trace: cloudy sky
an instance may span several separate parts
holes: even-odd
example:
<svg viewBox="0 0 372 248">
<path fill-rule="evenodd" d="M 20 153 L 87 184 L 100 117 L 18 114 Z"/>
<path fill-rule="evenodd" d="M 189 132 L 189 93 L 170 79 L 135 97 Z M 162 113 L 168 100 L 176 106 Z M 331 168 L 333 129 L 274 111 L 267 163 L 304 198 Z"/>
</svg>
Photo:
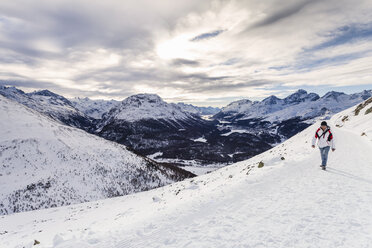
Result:
<svg viewBox="0 0 372 248">
<path fill-rule="evenodd" d="M 329 90 L 343 91 L 350 93 L 372 88 L 372 0 L 217 0 L 158 0 L 93 1 L 89 0 L 2 0 L 0 6 L 0 84 L 17 86 L 26 91 L 45 88 L 68 97 L 78 96 L 120 100 L 135 93 L 156 93 L 168 101 L 182 101 L 199 105 L 222 106 L 234 100 L 245 98 L 256 100 L 273 94 L 283 97 L 300 88 L 321 94 Z"/>
</svg>

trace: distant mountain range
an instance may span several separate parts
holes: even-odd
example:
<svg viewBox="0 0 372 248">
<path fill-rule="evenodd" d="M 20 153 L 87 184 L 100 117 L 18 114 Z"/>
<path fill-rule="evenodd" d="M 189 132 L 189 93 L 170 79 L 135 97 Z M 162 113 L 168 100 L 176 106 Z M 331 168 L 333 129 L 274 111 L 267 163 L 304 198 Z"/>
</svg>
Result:
<svg viewBox="0 0 372 248">
<path fill-rule="evenodd" d="M 214 116 L 216 119 L 234 121 L 252 119 L 260 119 L 272 122 L 276 122 L 290 119 L 296 117 L 301 117 L 301 119 L 310 119 L 318 117 L 329 118 L 334 114 L 354 105 L 370 97 L 371 95 L 371 90 L 365 90 L 360 93 L 352 94 L 348 95 L 344 93 L 332 91 L 327 93 L 321 97 L 314 93 L 308 93 L 304 90 L 301 89 L 285 98 L 281 99 L 275 96 L 271 96 L 260 101 L 253 102 L 249 100 L 244 100 L 236 101 L 231 103 Z"/>
<path fill-rule="evenodd" d="M 213 115 L 219 112 L 221 109 L 217 107 L 201 107 L 195 106 L 191 104 L 186 104 L 181 102 L 176 104 L 179 106 L 185 111 L 203 116 L 209 115 Z"/>
<path fill-rule="evenodd" d="M 274 96 L 270 96 L 260 101 L 253 102 L 247 99 L 233 102 L 225 107 L 212 118 L 220 121 L 221 125 L 229 129 L 233 132 L 236 130 L 245 130 L 249 132 L 264 132 L 279 135 L 281 142 L 302 130 L 319 119 L 328 119 L 333 115 L 365 100 L 372 96 L 372 90 L 365 90 L 359 93 L 349 95 L 341 92 L 330 91 L 321 97 L 314 93 L 309 93 L 301 89 L 283 99 Z"/>
<path fill-rule="evenodd" d="M 264 151 L 296 134 L 319 119 L 327 119 L 334 114 L 352 106 L 372 96 L 372 91 L 368 90 L 350 95 L 340 92 L 331 91 L 321 97 L 314 93 L 309 93 L 301 89 L 283 99 L 273 96 L 266 98 L 261 101 L 252 101 L 245 99 L 233 102 L 221 109 L 209 107 L 199 107 L 182 103 L 167 103 L 158 96 L 153 94 L 140 94 L 131 96 L 121 101 L 92 100 L 87 98 L 75 98 L 70 100 L 46 90 L 29 93 L 25 93 L 13 87 L 0 87 L 0 93 L 6 97 L 12 99 L 49 116 L 62 123 L 83 129 L 91 133 L 125 145 L 131 150 L 143 156 L 149 156 L 158 161 L 181 165 L 201 165 L 214 164 L 222 166 L 234 162 L 246 159 Z M 202 117 L 209 114 L 208 119 Z"/>
<path fill-rule="evenodd" d="M 120 101 L 112 100 L 94 100 L 86 97 L 84 98 L 77 97 L 70 100 L 74 107 L 82 112 L 88 116 L 95 119 L 102 119 L 104 114 L 108 112 L 111 108 L 115 107 L 120 104 Z M 172 105 L 178 105 L 183 111 L 202 116 L 209 115 L 213 115 L 219 112 L 221 109 L 217 107 L 200 107 L 189 104 L 181 103 L 171 104 Z"/>
</svg>

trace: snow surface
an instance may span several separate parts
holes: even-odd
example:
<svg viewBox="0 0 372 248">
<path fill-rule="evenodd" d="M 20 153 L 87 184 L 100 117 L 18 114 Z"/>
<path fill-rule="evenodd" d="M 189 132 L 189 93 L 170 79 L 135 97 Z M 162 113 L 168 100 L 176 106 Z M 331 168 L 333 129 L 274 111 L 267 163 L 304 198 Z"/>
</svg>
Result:
<svg viewBox="0 0 372 248">
<path fill-rule="evenodd" d="M 182 164 L 181 165 L 183 166 L 179 166 L 179 167 L 196 175 L 201 175 L 206 174 L 223 167 L 227 165 L 223 163 L 217 163 L 206 165 L 201 161 L 197 160 L 190 160 L 178 159 L 164 158 L 160 157 L 164 154 L 161 152 L 157 152 L 147 156 L 148 158 L 152 159 L 157 162 L 162 163 Z M 231 156 L 233 155 L 232 153 Z"/>
<path fill-rule="evenodd" d="M 329 121 L 338 145 L 337 150 L 329 155 L 328 171 L 322 171 L 319 167 L 320 158 L 318 149 L 311 148 L 311 139 L 319 123 L 313 125 L 274 148 L 252 158 L 220 169 L 211 173 L 156 189 L 131 195 L 71 206 L 9 215 L 0 217 L 0 229 L 1 245 L 5 247 L 32 247 L 34 240 L 40 241 L 39 247 L 114 247 L 118 248 L 137 247 L 256 247 L 295 248 L 324 247 L 372 247 L 372 143 L 370 133 L 372 123 L 371 114 L 360 113 L 355 117 L 353 113 L 354 107 L 337 115 Z M 347 124 L 337 127 L 340 116 L 350 116 Z M 257 168 L 260 161 L 265 165 L 261 168 Z"/>
<path fill-rule="evenodd" d="M 221 167 L 225 167 L 223 166 L 208 165 L 200 166 L 194 165 L 192 166 L 182 166 L 181 168 L 185 170 L 189 171 L 194 174 L 197 175 L 203 175 L 211 172 L 221 168 Z"/>
<path fill-rule="evenodd" d="M 244 130 L 234 129 L 229 132 L 228 132 L 220 135 L 223 136 L 228 136 L 233 133 L 252 133 L 247 130 Z"/>
<path fill-rule="evenodd" d="M 207 141 L 204 137 L 200 137 L 196 139 L 193 139 L 194 142 L 198 142 L 207 143 Z"/>
</svg>

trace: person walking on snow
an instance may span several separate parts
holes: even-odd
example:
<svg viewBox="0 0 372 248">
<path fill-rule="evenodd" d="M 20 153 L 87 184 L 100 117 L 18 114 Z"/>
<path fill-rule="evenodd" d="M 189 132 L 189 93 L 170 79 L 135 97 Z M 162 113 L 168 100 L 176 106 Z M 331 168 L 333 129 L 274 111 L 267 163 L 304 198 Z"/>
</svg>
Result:
<svg viewBox="0 0 372 248">
<path fill-rule="evenodd" d="M 315 133 L 315 134 L 312 139 L 312 147 L 315 148 L 315 144 L 317 139 L 318 139 L 318 146 L 320 150 L 321 158 L 322 162 L 320 166 L 324 171 L 326 168 L 328 156 L 328 155 L 330 148 L 334 151 L 335 151 L 335 145 L 334 138 L 329 126 L 328 127 L 327 122 L 323 121 L 322 121 L 320 126 Z"/>
</svg>

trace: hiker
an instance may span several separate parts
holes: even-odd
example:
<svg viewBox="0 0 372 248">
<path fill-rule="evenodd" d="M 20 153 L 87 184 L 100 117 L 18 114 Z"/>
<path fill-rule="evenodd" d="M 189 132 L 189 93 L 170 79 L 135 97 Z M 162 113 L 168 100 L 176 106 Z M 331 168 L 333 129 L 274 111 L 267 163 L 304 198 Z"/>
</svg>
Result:
<svg viewBox="0 0 372 248">
<path fill-rule="evenodd" d="M 328 155 L 330 148 L 334 151 L 335 151 L 335 147 L 334 138 L 329 126 L 328 126 L 326 121 L 322 121 L 320 126 L 313 137 L 312 142 L 312 147 L 315 148 L 315 144 L 317 139 L 318 139 L 318 146 L 320 150 L 321 158 L 322 161 L 320 166 L 324 171 L 326 168 L 328 156 Z"/>
</svg>

